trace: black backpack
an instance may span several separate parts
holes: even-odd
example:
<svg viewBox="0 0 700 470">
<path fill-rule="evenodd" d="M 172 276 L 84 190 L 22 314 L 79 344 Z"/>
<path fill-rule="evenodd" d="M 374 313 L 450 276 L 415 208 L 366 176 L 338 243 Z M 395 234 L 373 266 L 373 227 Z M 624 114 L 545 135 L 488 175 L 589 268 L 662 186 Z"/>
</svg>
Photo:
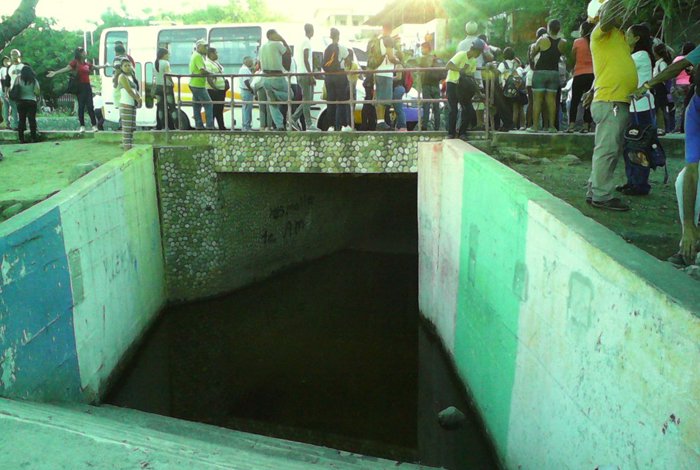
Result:
<svg viewBox="0 0 700 470">
<path fill-rule="evenodd" d="M 665 173 L 664 184 L 668 183 L 668 171 L 666 165 L 666 155 L 658 137 L 656 128 L 652 125 L 642 125 L 634 118 L 625 131 L 624 138 L 624 147 L 623 152 L 625 161 L 629 164 L 633 172 L 639 169 L 649 169 L 654 170 L 659 167 L 664 167 Z M 650 112 L 653 116 L 654 109 L 651 105 L 651 99 L 647 96 L 650 106 Z M 636 115 L 636 106 L 633 100 L 631 106 Z"/>
<path fill-rule="evenodd" d="M 505 81 L 503 89 L 503 93 L 506 98 L 513 98 L 517 97 L 519 93 L 521 93 L 523 88 L 524 82 L 522 77 L 514 73 L 516 72 L 512 72 Z M 505 60 L 503 63 L 507 71 L 511 69 L 510 68 Z"/>
<path fill-rule="evenodd" d="M 339 58 L 339 46 L 336 44 L 330 44 L 326 49 L 324 53 L 323 59 L 323 63 L 322 67 L 324 71 L 329 72 L 335 72 L 341 70 Z"/>
</svg>

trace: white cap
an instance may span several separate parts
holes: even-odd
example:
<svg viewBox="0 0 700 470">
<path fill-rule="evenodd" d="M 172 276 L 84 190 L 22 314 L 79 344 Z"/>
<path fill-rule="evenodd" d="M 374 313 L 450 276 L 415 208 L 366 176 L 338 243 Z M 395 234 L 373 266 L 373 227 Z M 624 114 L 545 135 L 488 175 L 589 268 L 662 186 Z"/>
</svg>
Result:
<svg viewBox="0 0 700 470">
<path fill-rule="evenodd" d="M 599 14 L 603 4 L 608 0 L 591 0 L 588 6 L 587 11 L 588 18 L 589 22 L 597 22 L 599 18 Z"/>
<path fill-rule="evenodd" d="M 208 42 L 204 39 L 200 39 L 196 41 L 195 46 L 198 47 L 201 45 L 208 45 Z"/>
<path fill-rule="evenodd" d="M 470 35 L 475 35 L 478 30 L 478 24 L 475 22 L 471 21 L 467 23 L 466 22 L 465 29 L 466 33 Z"/>
</svg>

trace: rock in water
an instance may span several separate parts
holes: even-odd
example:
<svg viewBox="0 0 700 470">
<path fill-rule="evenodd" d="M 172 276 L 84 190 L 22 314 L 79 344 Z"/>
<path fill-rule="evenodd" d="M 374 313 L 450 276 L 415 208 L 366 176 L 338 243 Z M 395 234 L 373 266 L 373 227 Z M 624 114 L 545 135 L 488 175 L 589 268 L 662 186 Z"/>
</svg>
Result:
<svg viewBox="0 0 700 470">
<path fill-rule="evenodd" d="M 451 430 L 459 428 L 466 419 L 465 415 L 458 409 L 453 406 L 451 406 L 441 411 L 438 415 L 438 421 L 441 427 L 445 429 Z"/>
</svg>

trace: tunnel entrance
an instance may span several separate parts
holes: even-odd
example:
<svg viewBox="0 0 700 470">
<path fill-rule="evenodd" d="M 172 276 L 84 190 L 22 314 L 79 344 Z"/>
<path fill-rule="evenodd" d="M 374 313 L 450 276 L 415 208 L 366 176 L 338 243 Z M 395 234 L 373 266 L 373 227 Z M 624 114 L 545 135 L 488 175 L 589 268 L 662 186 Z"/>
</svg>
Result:
<svg viewBox="0 0 700 470">
<path fill-rule="evenodd" d="M 409 204 L 388 218 L 370 220 L 347 248 L 288 269 L 272 277 L 217 298 L 166 308 L 105 400 L 108 404 L 260 434 L 320 445 L 368 455 L 453 469 L 497 468 L 495 454 L 443 350 L 428 326 L 421 322 L 418 310 L 418 275 L 416 197 L 416 175 L 391 184 Z M 458 429 L 446 430 L 439 425 L 437 414 L 451 405 L 460 409 L 467 416 Z"/>
</svg>

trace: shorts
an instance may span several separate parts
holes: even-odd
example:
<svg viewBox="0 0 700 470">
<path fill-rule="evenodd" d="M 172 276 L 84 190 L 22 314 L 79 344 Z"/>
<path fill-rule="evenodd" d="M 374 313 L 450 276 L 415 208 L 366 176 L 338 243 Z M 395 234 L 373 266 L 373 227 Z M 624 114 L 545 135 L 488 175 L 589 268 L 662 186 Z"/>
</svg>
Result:
<svg viewBox="0 0 700 470">
<path fill-rule="evenodd" d="M 685 124 L 685 153 L 686 163 L 696 163 L 700 162 L 700 96 L 696 95 L 693 95 L 686 109 Z"/>
<path fill-rule="evenodd" d="M 533 72 L 532 85 L 532 89 L 536 92 L 550 92 L 555 93 L 559 91 L 560 87 L 560 79 L 558 71 L 544 70 L 537 70 Z"/>
<path fill-rule="evenodd" d="M 393 100 L 393 77 L 375 76 L 376 90 L 376 100 Z M 390 105 L 390 102 L 385 104 Z"/>
</svg>

